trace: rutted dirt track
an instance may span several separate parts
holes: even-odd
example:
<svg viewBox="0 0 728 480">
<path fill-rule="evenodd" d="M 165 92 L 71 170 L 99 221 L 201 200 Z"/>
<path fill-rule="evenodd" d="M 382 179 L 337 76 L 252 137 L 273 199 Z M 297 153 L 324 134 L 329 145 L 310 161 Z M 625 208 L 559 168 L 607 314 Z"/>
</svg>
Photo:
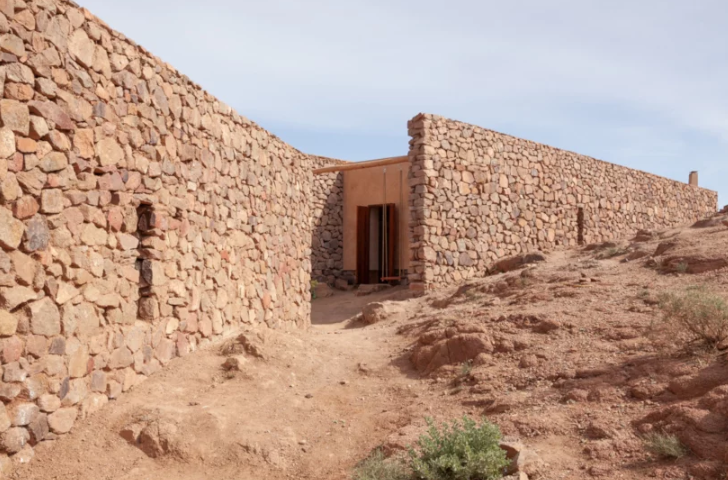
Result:
<svg viewBox="0 0 728 480">
<path fill-rule="evenodd" d="M 705 227 L 642 235 L 637 241 L 585 250 L 547 254 L 544 262 L 420 298 L 388 303 L 406 296 L 401 289 L 360 297 L 340 292 L 313 302 L 314 326 L 307 332 L 250 331 L 245 337 L 264 357 L 240 353 L 240 371 L 232 374 L 221 367 L 225 359 L 219 343 L 174 362 L 171 367 L 75 427 L 71 435 L 37 447 L 36 459 L 15 476 L 29 480 L 51 479 L 347 479 L 354 465 L 380 444 L 391 454 L 412 443 L 423 429 L 425 415 L 446 421 L 466 414 L 487 417 L 500 426 L 506 436 L 520 439 L 534 455 L 529 470 L 530 479 L 573 479 L 724 478 L 728 449 L 728 368 L 721 352 L 685 354 L 659 345 L 657 294 L 683 291 L 690 285 L 702 285 L 718 293 L 727 291 L 728 271 L 723 267 L 728 250 L 728 229 L 718 221 Z M 652 430 L 675 434 L 693 453 L 676 462 L 657 459 L 645 450 L 641 437 Z M 384 301 L 376 323 L 368 326 L 355 318 L 367 303 Z M 134 445 L 121 436 L 137 438 L 144 428 L 143 439 Z"/>
</svg>

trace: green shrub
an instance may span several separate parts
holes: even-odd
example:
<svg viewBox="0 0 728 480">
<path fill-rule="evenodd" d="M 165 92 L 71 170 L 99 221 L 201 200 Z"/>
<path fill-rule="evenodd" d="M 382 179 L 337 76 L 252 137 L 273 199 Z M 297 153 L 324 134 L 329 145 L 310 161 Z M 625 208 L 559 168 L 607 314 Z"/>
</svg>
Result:
<svg viewBox="0 0 728 480">
<path fill-rule="evenodd" d="M 688 454 L 688 450 L 680 441 L 676 436 L 657 433 L 654 432 L 647 435 L 643 440 L 647 449 L 654 454 L 660 457 L 678 459 Z"/>
<path fill-rule="evenodd" d="M 681 339 L 689 342 L 698 341 L 713 349 L 728 338 L 728 305 L 723 298 L 701 287 L 693 287 L 688 289 L 682 294 L 664 294 L 660 296 L 660 307 L 663 313 L 662 319 L 669 333 L 674 334 L 674 339 Z"/>
<path fill-rule="evenodd" d="M 420 480 L 495 480 L 503 477 L 504 470 L 509 464 L 505 451 L 499 447 L 501 436 L 498 427 L 484 420 L 480 425 L 465 415 L 461 423 L 456 421 L 450 426 L 443 424 L 439 430 L 432 420 L 428 419 L 428 433 L 420 437 L 417 443 L 419 451 L 410 448 L 410 463 L 415 479 Z"/>
<path fill-rule="evenodd" d="M 400 458 L 386 459 L 381 450 L 378 449 L 373 452 L 371 456 L 359 463 L 355 468 L 352 476 L 353 480 L 407 480 L 411 478 L 410 474 Z"/>
<path fill-rule="evenodd" d="M 316 299 L 316 288 L 318 287 L 319 283 L 319 282 L 315 280 L 311 280 L 310 283 L 310 288 L 311 300 Z"/>
</svg>

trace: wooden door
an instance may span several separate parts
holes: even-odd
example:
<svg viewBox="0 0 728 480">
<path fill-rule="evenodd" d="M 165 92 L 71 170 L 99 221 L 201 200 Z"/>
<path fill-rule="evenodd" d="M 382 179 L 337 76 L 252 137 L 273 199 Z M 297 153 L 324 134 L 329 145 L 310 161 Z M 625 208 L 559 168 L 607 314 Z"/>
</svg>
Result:
<svg viewBox="0 0 728 480">
<path fill-rule="evenodd" d="M 382 252 L 382 255 L 387 255 L 387 270 L 381 273 L 384 278 L 392 279 L 396 276 L 395 267 L 397 261 L 398 243 L 398 224 L 395 204 L 387 204 L 385 206 L 387 213 L 387 225 L 382 227 L 387 229 L 387 252 Z"/>
<path fill-rule="evenodd" d="M 363 206 L 357 206 L 357 213 L 356 256 L 356 262 L 357 284 L 365 284 L 369 283 L 369 269 L 370 265 L 369 248 L 370 226 L 370 211 L 369 207 Z"/>
</svg>

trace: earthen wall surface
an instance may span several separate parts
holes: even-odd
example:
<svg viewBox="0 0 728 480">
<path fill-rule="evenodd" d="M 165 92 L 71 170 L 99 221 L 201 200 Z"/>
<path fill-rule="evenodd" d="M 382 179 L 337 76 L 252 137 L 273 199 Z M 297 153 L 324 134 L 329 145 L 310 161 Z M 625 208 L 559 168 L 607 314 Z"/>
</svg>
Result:
<svg viewBox="0 0 728 480">
<path fill-rule="evenodd" d="M 581 239 L 586 244 L 627 237 L 642 229 L 657 229 L 690 223 L 717 210 L 717 196 L 715 192 L 639 171 L 433 115 L 420 114 L 409 123 L 410 143 L 410 189 L 411 283 L 417 288 L 453 283 L 464 279 L 486 275 L 490 265 L 500 259 L 533 250 L 576 246 Z M 579 239 L 579 209 L 584 214 Z"/>
<path fill-rule="evenodd" d="M 306 326 L 310 321 L 311 247 L 314 211 L 312 169 L 320 160 L 304 155 L 240 115 L 169 66 L 77 6 L 61 0 L 0 0 L 0 209 L 0 358 L 0 468 L 31 456 L 30 446 L 69 432 L 76 419 L 88 415 L 159 370 L 171 360 L 244 323 L 261 323 L 282 328 Z"/>
</svg>

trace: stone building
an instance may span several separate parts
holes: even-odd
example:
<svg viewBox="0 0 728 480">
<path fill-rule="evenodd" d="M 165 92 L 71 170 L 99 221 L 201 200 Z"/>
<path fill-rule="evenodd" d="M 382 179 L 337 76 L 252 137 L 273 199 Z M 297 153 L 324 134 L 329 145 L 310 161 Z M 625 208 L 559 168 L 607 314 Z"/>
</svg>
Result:
<svg viewBox="0 0 728 480">
<path fill-rule="evenodd" d="M 717 193 L 697 187 L 697 172 L 691 173 L 689 184 L 672 180 L 433 115 L 420 114 L 409 122 L 410 148 L 408 157 L 396 159 L 401 169 L 407 172 L 406 192 L 407 208 L 397 204 L 396 216 L 408 216 L 408 228 L 400 227 L 396 233 L 400 239 L 394 256 L 399 258 L 402 249 L 407 249 L 408 259 L 402 262 L 412 288 L 421 290 L 486 275 L 489 267 L 500 259 L 535 250 L 550 250 L 628 237 L 641 229 L 657 229 L 690 223 L 717 211 Z M 344 213 L 328 221 L 325 230 L 314 231 L 314 246 L 321 250 L 313 256 L 327 257 L 327 264 L 314 269 L 314 275 L 328 279 L 343 278 L 352 283 L 381 281 L 361 274 L 365 269 L 356 267 L 368 250 L 359 248 L 363 237 L 369 244 L 374 242 L 357 234 L 357 208 L 381 203 L 384 167 L 373 161 L 357 166 L 342 164 L 315 171 L 314 183 L 327 192 L 335 191 L 322 186 L 336 182 L 336 194 L 329 197 L 332 207 Z M 323 232 L 338 239 L 335 246 L 315 240 Z"/>
<path fill-rule="evenodd" d="M 68 0 L 0 0 L 0 249 L 0 477 L 15 462 L 28 460 L 36 443 L 68 433 L 78 418 L 86 418 L 172 361 L 246 324 L 265 324 L 273 328 L 304 328 L 310 324 L 310 279 L 315 278 L 355 280 L 359 249 L 370 281 L 406 276 L 414 287 L 425 288 L 483 274 L 495 259 L 536 248 L 553 248 L 625 236 L 636 230 L 686 223 L 715 210 L 717 195 L 713 192 L 433 116 L 419 115 L 410 122 L 411 147 L 407 157 L 353 167 L 348 163 L 302 153 L 240 115 L 173 68 Z M 368 211 L 369 250 L 357 243 L 357 215 Z M 383 232 L 388 231 L 387 242 L 378 247 Z"/>
</svg>

